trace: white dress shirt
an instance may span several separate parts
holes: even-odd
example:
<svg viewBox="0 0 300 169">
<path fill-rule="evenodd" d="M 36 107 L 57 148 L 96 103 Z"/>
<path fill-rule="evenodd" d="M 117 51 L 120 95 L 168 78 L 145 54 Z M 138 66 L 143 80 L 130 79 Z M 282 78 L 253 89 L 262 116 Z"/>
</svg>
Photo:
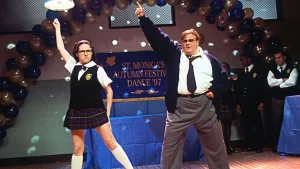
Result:
<svg viewBox="0 0 300 169">
<path fill-rule="evenodd" d="M 98 80 L 102 87 L 105 88 L 108 84 L 112 83 L 112 81 L 107 75 L 105 71 L 102 67 L 99 66 L 98 68 L 97 75 Z M 80 62 L 76 63 L 76 61 L 73 57 L 69 57 L 65 65 L 65 68 L 71 73 L 76 65 L 83 65 Z M 97 64 L 93 61 L 90 62 L 84 65 L 84 66 L 88 68 L 85 70 L 81 69 L 78 74 L 78 79 L 79 81 L 81 77 L 88 69 L 89 68 L 94 66 Z"/>
<path fill-rule="evenodd" d="M 245 67 L 245 74 L 248 67 L 248 72 L 250 72 L 254 66 L 252 63 L 251 65 L 250 65 L 247 67 Z"/>
<path fill-rule="evenodd" d="M 289 78 L 288 78 L 284 83 L 282 78 L 278 79 L 275 78 L 273 72 L 270 70 L 268 73 L 267 80 L 270 87 L 279 86 L 280 88 L 284 88 L 288 87 L 295 86 L 297 81 L 298 76 L 298 72 L 296 68 L 294 68 L 290 74 Z M 277 66 L 277 70 L 281 71 L 280 66 Z M 283 67 L 283 71 L 287 65 L 285 64 L 281 67 Z"/>
<path fill-rule="evenodd" d="M 201 56 L 201 57 L 196 58 L 192 63 L 194 71 L 195 79 L 197 88 L 196 89 L 195 94 L 200 94 L 204 93 L 209 90 L 207 89 L 212 86 L 211 81 L 213 80 L 212 73 L 212 66 L 210 61 L 207 57 L 205 53 L 203 51 L 199 46 L 198 50 L 198 54 L 194 56 L 202 55 Z M 188 58 L 182 50 L 180 58 L 179 73 L 179 79 L 178 86 L 177 91 L 178 89 L 178 94 L 192 94 L 188 91 L 187 86 L 187 76 L 189 68 L 189 60 Z"/>
</svg>

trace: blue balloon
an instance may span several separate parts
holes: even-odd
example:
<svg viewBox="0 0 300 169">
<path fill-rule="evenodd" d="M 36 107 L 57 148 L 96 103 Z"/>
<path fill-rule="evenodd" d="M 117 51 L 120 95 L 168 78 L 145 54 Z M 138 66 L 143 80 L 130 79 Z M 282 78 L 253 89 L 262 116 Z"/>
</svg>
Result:
<svg viewBox="0 0 300 169">
<path fill-rule="evenodd" d="M 48 10 L 46 13 L 46 18 L 49 20 L 53 21 L 55 19 L 59 17 L 56 11 Z"/>
<path fill-rule="evenodd" d="M 29 55 L 31 52 L 31 50 L 28 42 L 26 41 L 19 41 L 16 45 L 16 49 L 18 53 L 26 55 Z"/>
<path fill-rule="evenodd" d="M 239 1 L 238 0 L 236 7 L 237 8 L 243 9 L 243 4 Z"/>
<path fill-rule="evenodd" d="M 72 7 L 72 18 L 75 20 L 85 21 L 86 16 L 87 12 L 86 13 L 85 9 L 77 7 L 76 5 L 73 9 Z"/>
<path fill-rule="evenodd" d="M 6 64 L 5 62 L 7 70 L 9 70 L 13 68 L 14 68 L 18 67 L 16 65 L 16 59 L 14 58 L 9 58 L 8 60 L 7 58 Z"/>
<path fill-rule="evenodd" d="M 257 44 L 261 42 L 262 41 L 263 41 L 265 35 L 264 30 L 260 29 L 256 29 L 250 33 L 250 42 L 254 44 Z"/>
<path fill-rule="evenodd" d="M 5 77 L 1 77 L 0 80 L 0 91 L 5 91 L 6 89 L 6 91 L 11 89 L 12 85 L 12 84 L 9 79 Z"/>
<path fill-rule="evenodd" d="M 47 47 L 56 48 L 57 47 L 56 42 L 56 36 L 51 34 L 47 34 L 46 36 L 46 33 L 43 37 L 44 42 Z"/>
<path fill-rule="evenodd" d="M 235 8 L 231 10 L 230 13 L 230 19 L 233 21 L 239 21 L 243 20 L 243 19 L 245 16 L 244 10 L 240 8 Z"/>
<path fill-rule="evenodd" d="M 253 55 L 253 52 L 254 44 L 253 44 L 249 42 L 247 43 L 243 46 L 243 52 L 244 54 Z"/>
<path fill-rule="evenodd" d="M 101 12 L 102 6 L 103 6 L 101 1 L 99 0 L 92 0 L 94 1 L 90 1 L 88 5 L 89 10 L 91 11 L 98 16 L 102 15 L 101 14 Z"/>
<path fill-rule="evenodd" d="M 7 106 L 3 108 L 4 110 L 4 116 L 7 118 L 14 118 L 18 116 L 19 114 L 19 109 L 14 105 L 9 105 L 11 106 Z"/>
<path fill-rule="evenodd" d="M 32 79 L 38 79 L 41 75 L 41 71 L 38 66 L 32 65 L 28 67 L 24 70 L 24 73 L 25 77 Z"/>
<path fill-rule="evenodd" d="M 65 21 L 60 21 L 61 29 L 62 36 L 63 35 L 72 35 L 71 25 L 67 22 Z"/>
<path fill-rule="evenodd" d="M 207 22 L 207 23 L 212 24 L 216 23 L 215 22 L 215 14 L 214 16 L 211 12 L 209 15 L 205 17 L 205 18 Z"/>
<path fill-rule="evenodd" d="M 160 6 L 161 7 L 166 5 L 167 4 L 166 0 L 157 0 L 157 6 Z"/>
<path fill-rule="evenodd" d="M 12 91 L 13 95 L 14 95 L 14 99 L 17 100 L 24 100 L 28 95 L 28 91 L 22 86 L 15 86 Z"/>
<path fill-rule="evenodd" d="M 6 128 L 5 127 L 1 127 L 0 130 L 0 139 L 5 138 L 7 133 Z"/>
<path fill-rule="evenodd" d="M 220 2 L 220 0 L 215 0 L 213 1 L 212 1 L 210 5 L 211 9 L 211 14 L 216 16 L 217 14 L 221 12 L 224 8 L 224 6 L 223 2 Z"/>
<path fill-rule="evenodd" d="M 42 36 L 43 33 L 42 28 L 40 24 L 37 24 L 33 26 L 32 30 L 32 34 L 36 36 Z"/>
<path fill-rule="evenodd" d="M 34 53 L 31 57 L 31 59 L 35 65 L 40 66 L 44 65 L 46 61 L 46 57 L 41 53 Z"/>
</svg>

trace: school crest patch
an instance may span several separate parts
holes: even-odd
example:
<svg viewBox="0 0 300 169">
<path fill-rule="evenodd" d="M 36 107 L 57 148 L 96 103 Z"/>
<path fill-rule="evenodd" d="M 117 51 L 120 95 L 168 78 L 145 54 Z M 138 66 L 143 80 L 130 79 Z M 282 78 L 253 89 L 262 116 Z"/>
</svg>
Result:
<svg viewBox="0 0 300 169">
<path fill-rule="evenodd" d="M 257 74 L 255 73 L 253 73 L 253 78 L 256 78 Z"/>
<path fill-rule="evenodd" d="M 87 73 L 85 77 L 87 79 L 85 80 L 90 80 L 92 76 L 92 74 L 88 73 Z"/>
</svg>

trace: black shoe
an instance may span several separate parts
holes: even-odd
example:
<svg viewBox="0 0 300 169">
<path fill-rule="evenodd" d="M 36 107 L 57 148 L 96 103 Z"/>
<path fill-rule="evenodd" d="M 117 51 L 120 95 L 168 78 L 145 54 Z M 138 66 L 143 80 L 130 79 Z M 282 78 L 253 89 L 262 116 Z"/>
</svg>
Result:
<svg viewBox="0 0 300 169">
<path fill-rule="evenodd" d="M 263 149 L 264 148 L 258 148 L 257 150 L 256 148 L 256 153 L 260 153 L 264 152 Z"/>
<path fill-rule="evenodd" d="M 254 150 L 251 148 L 246 148 L 242 150 L 244 151 L 242 152 L 250 152 Z"/>
<path fill-rule="evenodd" d="M 229 145 L 228 150 L 232 153 L 237 153 L 238 151 L 234 149 L 230 146 Z"/>
</svg>

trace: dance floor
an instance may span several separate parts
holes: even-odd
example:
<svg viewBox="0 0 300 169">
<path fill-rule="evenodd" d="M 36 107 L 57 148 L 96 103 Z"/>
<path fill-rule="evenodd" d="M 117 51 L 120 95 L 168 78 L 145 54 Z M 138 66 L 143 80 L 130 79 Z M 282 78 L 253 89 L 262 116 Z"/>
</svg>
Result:
<svg viewBox="0 0 300 169">
<path fill-rule="evenodd" d="M 265 149 L 265 152 L 258 154 L 254 152 L 246 153 L 236 153 L 229 156 L 230 168 L 233 169 L 300 169 L 300 157 L 288 156 L 279 156 L 279 154 L 275 153 L 268 149 Z M 22 166 L 17 166 L 1 167 L 1 169 L 70 169 L 70 162 L 65 162 L 61 163 L 41 164 Z M 196 162 L 188 162 L 183 164 L 182 169 L 208 169 L 207 165 L 202 162 L 194 161 Z M 148 165 L 146 166 L 135 166 L 134 169 L 160 169 L 159 165 Z"/>
</svg>

